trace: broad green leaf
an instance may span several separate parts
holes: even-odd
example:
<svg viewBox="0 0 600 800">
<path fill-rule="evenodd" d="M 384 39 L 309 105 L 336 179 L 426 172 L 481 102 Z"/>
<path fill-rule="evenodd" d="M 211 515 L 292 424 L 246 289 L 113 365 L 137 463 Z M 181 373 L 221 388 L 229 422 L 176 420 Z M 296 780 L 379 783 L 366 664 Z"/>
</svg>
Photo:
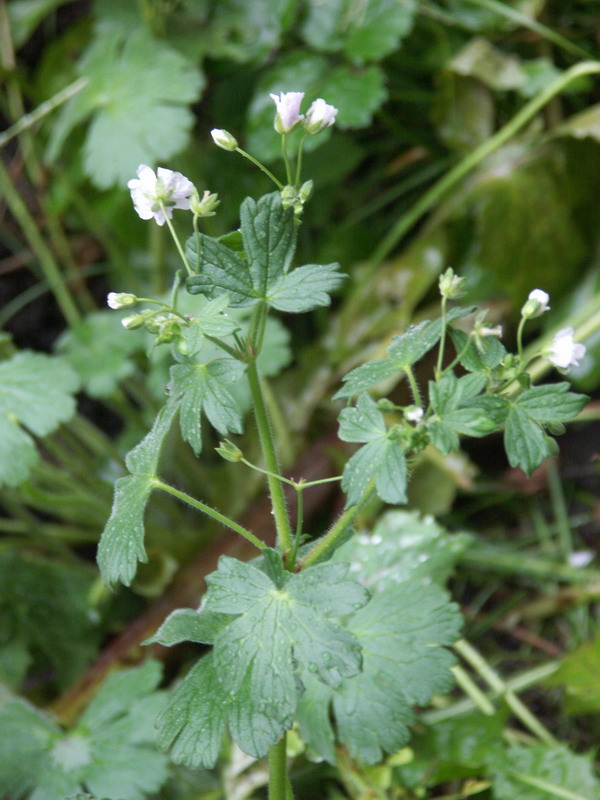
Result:
<svg viewBox="0 0 600 800">
<path fill-rule="evenodd" d="M 564 422 L 574 419 L 584 406 L 587 399 L 585 395 L 569 392 L 570 384 L 566 382 L 555 384 L 550 384 L 534 387 L 522 393 L 517 400 L 519 407 L 525 410 L 533 419 L 542 424 Z"/>
<path fill-rule="evenodd" d="M 517 405 L 511 405 L 507 418 L 504 434 L 504 445 L 510 465 L 522 468 L 527 474 L 531 474 L 542 462 L 545 458 L 553 454 L 548 438 L 540 424 L 535 421 L 528 412 Z"/>
<path fill-rule="evenodd" d="M 417 3 L 411 0 L 399 4 L 396 0 L 368 0 L 367 4 L 362 4 L 359 11 L 352 16 L 348 32 L 345 37 L 344 50 L 350 59 L 359 63 L 381 59 L 398 48 L 401 40 L 410 33 L 417 11 Z"/>
<path fill-rule="evenodd" d="M 205 644 L 213 644 L 216 636 L 231 620 L 230 616 L 204 610 L 198 611 L 186 608 L 176 610 L 169 615 L 156 632 L 145 644 L 157 643 L 169 647 L 182 642 L 188 641 Z"/>
<path fill-rule="evenodd" d="M 244 200 L 240 209 L 241 232 L 244 245 L 244 249 L 253 286 L 257 297 L 267 298 L 278 278 L 289 270 L 295 249 L 295 238 L 294 216 L 292 208 L 283 209 L 279 192 L 273 192 L 256 201 L 249 197 Z"/>
<path fill-rule="evenodd" d="M 226 338 L 240 329 L 239 324 L 225 312 L 229 305 L 229 297 L 226 293 L 210 301 L 207 301 L 199 311 L 195 313 L 191 324 L 183 329 L 186 345 L 186 352 L 188 356 L 193 356 L 199 351 L 204 341 L 205 335 L 217 338 Z"/>
<path fill-rule="evenodd" d="M 199 239 L 201 248 L 200 273 L 187 277 L 186 284 L 188 291 L 192 294 L 203 294 L 210 298 L 217 297 L 225 293 L 229 294 L 230 303 L 232 307 L 244 306 L 257 301 L 258 297 L 251 282 L 246 262 L 225 245 L 205 235 L 200 235 Z M 197 263 L 197 243 L 196 236 L 191 236 L 186 243 L 186 254 L 192 266 Z"/>
<path fill-rule="evenodd" d="M 69 0 L 13 0 L 7 7 L 8 18 L 10 25 L 10 33 L 15 50 L 20 48 L 30 37 L 37 27 L 47 15 L 61 6 L 66 4 Z"/>
<path fill-rule="evenodd" d="M 407 471 L 406 458 L 400 442 L 392 439 L 387 439 L 381 462 L 377 470 L 375 483 L 377 494 L 384 502 L 394 504 L 403 504 L 407 502 Z"/>
<path fill-rule="evenodd" d="M 197 456 L 201 451 L 202 444 L 201 431 L 201 414 L 204 413 L 215 429 L 223 436 L 229 432 L 241 433 L 243 429 L 243 415 L 238 403 L 229 390 L 228 386 L 240 379 L 245 371 L 245 365 L 233 359 L 225 358 L 212 361 L 204 364 L 193 362 L 172 366 L 170 373 L 170 398 L 179 405 L 180 426 L 182 437 L 190 444 Z"/>
<path fill-rule="evenodd" d="M 360 68 L 349 65 L 342 65 L 326 71 L 320 87 L 320 95 L 324 97 L 340 111 L 336 119 L 336 126 L 341 130 L 367 127 L 371 122 L 376 111 L 383 105 L 388 95 L 385 74 L 380 67 L 373 65 Z"/>
<path fill-rule="evenodd" d="M 211 769 L 217 761 L 226 727 L 234 740 L 243 751 L 256 758 L 264 757 L 272 745 L 281 738 L 286 728 L 265 715 L 262 710 L 252 705 L 250 688 L 246 677 L 238 696 L 225 690 L 215 669 L 213 653 L 209 653 L 197 662 L 173 695 L 169 703 L 158 719 L 159 741 L 163 748 L 170 748 L 172 760 L 192 768 L 203 766 Z"/>
<path fill-rule="evenodd" d="M 63 563 L 29 553 L 5 549 L 0 554 L 0 615 L 4 632 L 0 645 L 0 654 L 7 650 L 22 661 L 25 655 L 24 668 L 32 661 L 38 673 L 50 672 L 62 688 L 68 686 L 90 662 L 95 654 L 99 631 L 88 601 L 88 595 L 94 580 L 94 572 L 77 563 Z M 0 676 L 4 672 L 0 662 Z"/>
<path fill-rule="evenodd" d="M 338 435 L 343 441 L 365 443 L 377 439 L 386 434 L 386 427 L 384 419 L 376 404 L 368 394 L 361 394 L 355 407 L 346 408 L 341 411 L 339 417 L 340 426 Z"/>
<path fill-rule="evenodd" d="M 323 564 L 313 568 L 318 571 L 323 588 L 315 587 L 315 575 L 309 576 L 309 571 L 291 575 L 282 588 L 266 574 L 252 565 L 222 556 L 219 563 L 219 570 L 207 577 L 208 591 L 205 608 L 219 613 L 240 615 L 216 636 L 214 647 L 215 665 L 225 689 L 234 693 L 239 692 L 245 677 L 251 676 L 250 701 L 280 725 L 293 719 L 297 702 L 296 665 L 318 676 L 321 681 L 333 686 L 338 686 L 342 677 L 355 674 L 361 667 L 360 649 L 353 636 L 329 618 L 366 603 L 369 595 L 360 584 L 346 578 L 348 565 Z"/>
<path fill-rule="evenodd" d="M 343 377 L 344 386 L 335 394 L 333 399 L 348 398 L 361 393 L 381 382 L 397 374 L 398 370 L 396 363 L 391 359 L 387 358 L 368 362 L 357 367 Z"/>
<path fill-rule="evenodd" d="M 447 691 L 452 683 L 451 667 L 454 662 L 452 654 L 446 648 L 459 636 L 460 618 L 455 605 L 448 602 L 446 593 L 434 586 L 424 586 L 409 580 L 402 584 L 388 587 L 349 619 L 348 627 L 358 638 L 363 649 L 363 670 L 355 676 L 344 680 L 339 688 L 330 688 L 328 697 L 321 687 L 315 697 L 316 683 L 307 681 L 307 689 L 300 701 L 298 716 L 301 732 L 308 744 L 324 758 L 332 759 L 331 739 L 335 730 L 339 741 L 347 748 L 351 756 L 367 763 L 375 763 L 381 760 L 384 751 L 393 752 L 409 739 L 408 725 L 412 719 L 411 707 L 414 703 L 427 704 L 435 692 Z M 328 714 L 314 712 L 318 696 L 319 703 L 330 702 L 335 722 L 334 730 Z"/>
<path fill-rule="evenodd" d="M 144 542 L 144 515 L 146 506 L 153 487 L 161 446 L 170 428 L 174 416 L 178 409 L 178 403 L 170 401 L 161 409 L 150 432 L 126 457 L 126 464 L 132 475 L 121 478 L 116 482 L 113 506 L 110 517 L 102 534 L 99 545 L 97 559 L 104 580 L 109 586 L 119 581 L 126 585 L 130 585 L 136 573 L 138 560 L 145 563 L 147 558 Z"/>
<path fill-rule="evenodd" d="M 347 276 L 338 272 L 339 264 L 329 264 L 327 265 L 307 265 L 297 268 L 285 275 L 270 289 L 268 297 L 269 302 L 272 307 L 283 312 L 294 313 L 306 312 L 322 306 L 328 306 L 331 302 L 330 293 L 340 288 Z"/>
<path fill-rule="evenodd" d="M 497 419 L 502 402 L 487 404 L 477 395 L 485 387 L 486 377 L 480 373 L 472 373 L 458 379 L 450 372 L 437 382 L 430 382 L 429 387 L 431 404 L 435 414 L 428 423 L 431 441 L 444 455 L 459 448 L 458 434 L 476 437 L 482 437 L 498 429 Z"/>
<path fill-rule="evenodd" d="M 114 392 L 120 381 L 134 373 L 136 368 L 133 354 L 145 351 L 146 341 L 143 331 L 124 331 L 120 321 L 124 315 L 114 311 L 105 310 L 88 315 L 83 321 L 63 334 L 58 340 L 57 351 L 62 354 L 79 376 L 86 392 L 93 398 L 107 398 Z"/>
<path fill-rule="evenodd" d="M 25 351 L 0 364 L 0 382 L 2 386 L 0 397 L 0 485 L 16 486 L 27 479 L 31 469 L 39 460 L 35 444 L 28 431 L 37 436 L 46 436 L 72 417 L 76 407 L 74 395 L 80 386 L 77 376 L 64 359 L 52 357 L 42 354 Z"/>
<path fill-rule="evenodd" d="M 0 787 L 18 796 L 32 789 L 31 800 L 59 800 L 88 790 L 98 797 L 118 797 L 124 800 L 143 800 L 147 794 L 157 792 L 168 777 L 167 759 L 155 748 L 156 736 L 153 723 L 165 702 L 164 694 L 153 691 L 160 677 L 160 668 L 156 663 L 148 662 L 142 666 L 110 676 L 75 727 L 65 732 L 57 728 L 39 712 L 23 701 L 9 701 L 0 708 L 0 725 L 8 738 L 0 743 Z"/>
<path fill-rule="evenodd" d="M 343 473 L 342 490 L 347 494 L 347 506 L 359 503 L 372 479 L 376 474 L 385 456 L 387 444 L 387 439 L 383 436 L 369 442 L 355 452 L 345 465 Z"/>
<path fill-rule="evenodd" d="M 579 139 L 591 138 L 600 142 L 600 103 L 589 107 L 583 111 L 570 117 L 555 130 L 555 135 L 564 136 L 570 136 Z"/>
<path fill-rule="evenodd" d="M 84 169 L 97 187 L 103 188 L 122 183 L 134 176 L 139 163 L 153 164 L 158 160 L 165 160 L 182 150 L 187 144 L 194 117 L 186 106 L 197 101 L 205 81 L 197 67 L 161 41 L 152 37 L 142 27 L 127 36 L 113 32 L 97 35 L 79 62 L 79 73 L 89 81 L 86 87 L 61 109 L 49 145 L 48 158 L 55 161 L 73 127 L 92 117 L 84 145 Z"/>
<path fill-rule="evenodd" d="M 506 90 L 520 88 L 526 81 L 526 76 L 517 57 L 507 54 L 495 47 L 486 38 L 476 37 L 469 42 L 462 50 L 453 57 L 449 64 L 450 69 L 463 76 L 472 77 L 495 90 Z"/>
<path fill-rule="evenodd" d="M 388 587 L 411 580 L 425 584 L 436 583 L 443 584 L 450 575 L 456 562 L 472 540 L 468 534 L 449 534 L 430 517 L 423 517 L 414 511 L 392 510 L 383 515 L 374 527 L 372 533 L 360 532 L 337 550 L 333 557 L 334 561 L 350 562 L 353 574 L 359 574 L 363 583 L 371 590 L 379 592 Z"/>
<path fill-rule="evenodd" d="M 511 747 L 502 755 L 491 759 L 492 781 L 495 799 L 502 800 L 545 800 L 552 798 L 567 798 L 567 800 L 590 800 L 600 795 L 600 781 L 595 777 L 592 758 L 584 755 L 575 755 L 567 747 L 559 745 L 553 746 L 535 745 L 530 747 Z"/>
</svg>

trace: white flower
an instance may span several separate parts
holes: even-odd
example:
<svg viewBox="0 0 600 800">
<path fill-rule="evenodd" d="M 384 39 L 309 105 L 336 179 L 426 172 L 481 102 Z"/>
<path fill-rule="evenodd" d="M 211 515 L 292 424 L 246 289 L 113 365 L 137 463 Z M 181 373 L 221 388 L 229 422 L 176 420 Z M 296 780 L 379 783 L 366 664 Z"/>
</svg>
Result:
<svg viewBox="0 0 600 800">
<path fill-rule="evenodd" d="M 316 134 L 328 127 L 334 124 L 338 109 L 327 103 L 323 99 L 319 98 L 313 102 L 308 111 L 303 125 L 310 134 Z"/>
<path fill-rule="evenodd" d="M 304 97 L 304 92 L 289 92 L 278 95 L 274 94 L 270 94 L 271 99 L 275 102 L 276 108 L 276 115 L 274 125 L 276 131 L 281 134 L 285 134 L 290 132 L 304 119 L 304 115 L 299 113 L 301 103 Z"/>
<path fill-rule="evenodd" d="M 423 408 L 416 406 L 409 406 L 405 411 L 405 416 L 408 421 L 416 423 L 420 422 L 423 417 L 424 413 Z"/>
<path fill-rule="evenodd" d="M 137 171 L 138 178 L 130 180 L 128 184 L 135 209 L 141 219 L 148 220 L 154 218 L 159 226 L 165 225 L 165 214 L 171 220 L 173 209 L 190 210 L 190 196 L 194 191 L 195 185 L 180 173 L 159 167 L 156 174 L 149 166 L 141 164 Z M 161 204 L 165 207 L 164 213 Z"/>
<path fill-rule="evenodd" d="M 569 564 L 570 566 L 578 568 L 585 568 L 591 563 L 594 558 L 595 554 L 592 550 L 579 550 L 571 553 L 568 558 Z"/>
<path fill-rule="evenodd" d="M 539 317 L 545 312 L 551 310 L 548 304 L 550 299 L 549 294 L 540 289 L 534 289 L 529 293 L 527 302 L 524 305 L 521 312 L 522 316 L 528 319 Z"/>
<path fill-rule="evenodd" d="M 211 135 L 215 144 L 223 149 L 230 151 L 235 151 L 238 145 L 237 141 L 233 135 L 224 129 L 212 129 Z"/>
<path fill-rule="evenodd" d="M 503 334 L 503 329 L 501 325 L 497 325 L 492 327 L 488 326 L 482 326 L 479 330 L 480 336 L 485 337 L 496 337 L 501 338 Z"/>
<path fill-rule="evenodd" d="M 130 293 L 122 293 L 110 292 L 107 296 L 107 305 L 111 308 L 117 310 L 136 305 L 138 301 L 136 296 Z"/>
<path fill-rule="evenodd" d="M 551 345 L 546 351 L 547 358 L 553 365 L 560 369 L 566 370 L 573 366 L 577 366 L 581 358 L 585 355 L 586 347 L 582 344 L 574 342 L 574 332 L 572 327 L 568 327 L 561 330 L 555 335 Z"/>
</svg>

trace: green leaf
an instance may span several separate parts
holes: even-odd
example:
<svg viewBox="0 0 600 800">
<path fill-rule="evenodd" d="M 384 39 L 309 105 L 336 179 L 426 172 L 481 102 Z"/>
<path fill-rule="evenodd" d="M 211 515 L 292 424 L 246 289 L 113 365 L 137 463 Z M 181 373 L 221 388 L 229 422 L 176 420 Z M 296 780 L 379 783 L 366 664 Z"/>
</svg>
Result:
<svg viewBox="0 0 600 800">
<path fill-rule="evenodd" d="M 565 422 L 574 419 L 584 406 L 587 399 L 585 395 L 569 392 L 570 384 L 566 382 L 555 384 L 550 384 L 534 387 L 522 393 L 517 400 L 519 407 L 524 410 L 536 421 L 543 424 Z"/>
<path fill-rule="evenodd" d="M 345 38 L 344 50 L 351 60 L 361 63 L 368 61 L 380 60 L 398 48 L 401 40 L 407 36 L 411 31 L 417 10 L 417 4 L 412 0 L 401 4 L 394 0 L 369 0 L 354 17 L 348 33 Z"/>
<path fill-rule="evenodd" d="M 492 759 L 492 783 L 495 797 L 499 800 L 513 800 L 517 797 L 521 800 L 548 800 L 548 798 L 566 798 L 566 800 L 590 800 L 600 794 L 600 783 L 594 775 L 592 757 L 576 755 L 563 746 L 535 745 L 531 747 L 510 747 L 503 756 Z"/>
<path fill-rule="evenodd" d="M 161 41 L 153 38 L 143 28 L 126 35 L 110 32 L 96 36 L 79 63 L 79 73 L 90 81 L 83 90 L 62 108 L 49 143 L 48 158 L 53 162 L 63 147 L 67 137 L 76 126 L 91 117 L 84 146 L 84 163 L 86 172 L 97 187 L 103 188 L 122 183 L 133 176 L 139 163 L 153 164 L 158 160 L 166 160 L 182 150 L 187 144 L 194 117 L 186 105 L 197 101 L 205 81 L 197 67 Z"/>
<path fill-rule="evenodd" d="M 58 340 L 57 349 L 65 358 L 79 376 L 86 392 L 93 398 L 107 398 L 114 392 L 120 381 L 132 375 L 136 369 L 135 362 L 132 356 L 136 353 L 145 351 L 146 340 L 142 331 L 124 331 L 121 322 L 124 314 L 106 310 L 89 314 L 83 321 L 63 334 Z"/>
<path fill-rule="evenodd" d="M 504 445 L 511 467 L 521 467 L 527 474 L 531 474 L 552 452 L 549 441 L 542 428 L 525 410 L 516 405 L 511 405 L 506 422 L 504 437 Z"/>
<path fill-rule="evenodd" d="M 547 679 L 547 683 L 552 686 L 564 686 L 564 700 L 567 713 L 574 714 L 597 714 L 600 710 L 600 634 L 596 634 L 595 638 L 581 645 L 563 659 L 557 671 Z"/>
<path fill-rule="evenodd" d="M 187 290 L 192 294 L 203 294 L 210 298 L 219 296 L 228 292 L 231 306 L 237 307 L 255 303 L 258 299 L 248 273 L 247 264 L 227 246 L 210 237 L 201 234 L 199 237 L 201 250 L 200 267 L 200 273 L 188 277 L 186 281 Z M 196 237 L 192 236 L 186 242 L 186 255 L 191 264 L 195 265 L 198 261 L 196 248 L 197 242 Z"/>
<path fill-rule="evenodd" d="M 506 354 L 506 350 L 498 338 L 491 336 L 482 338 L 478 346 L 474 340 L 469 338 L 467 334 L 460 330 L 450 328 L 450 334 L 457 353 L 463 353 L 460 359 L 461 366 L 472 372 L 483 371 L 488 372 L 499 366 Z"/>
<path fill-rule="evenodd" d="M 136 573 L 138 561 L 147 563 L 147 556 L 144 544 L 144 515 L 146 506 L 153 487 L 161 448 L 179 404 L 170 401 L 161 409 L 150 432 L 126 457 L 126 464 L 132 474 L 117 481 L 115 487 L 115 495 L 111 515 L 101 536 L 98 551 L 97 560 L 104 582 L 110 586 L 119 580 L 129 587 Z"/>
<path fill-rule="evenodd" d="M 229 336 L 240 329 L 239 324 L 231 317 L 224 313 L 229 306 L 229 297 L 226 293 L 213 300 L 209 301 L 196 313 L 190 326 L 183 329 L 187 345 L 187 354 L 191 356 L 198 352 L 204 340 L 204 335 L 216 338 L 224 338 Z"/>
<path fill-rule="evenodd" d="M 494 90 L 506 90 L 520 88 L 527 80 L 526 76 L 517 57 L 507 54 L 495 47 L 485 38 L 475 37 L 458 53 L 452 59 L 449 65 L 452 70 L 460 75 L 474 78 Z"/>
<path fill-rule="evenodd" d="M 502 402 L 485 403 L 477 396 L 486 384 L 486 377 L 480 373 L 469 374 L 457 379 L 453 373 L 448 373 L 437 382 L 430 382 L 429 388 L 431 404 L 435 414 L 428 423 L 431 442 L 445 455 L 459 447 L 458 434 L 476 437 L 482 437 L 498 429 L 497 419 Z"/>
<path fill-rule="evenodd" d="M 53 11 L 68 2 L 68 0 L 13 0 L 7 7 L 11 38 L 15 49 L 20 48 L 29 38 L 43 19 Z"/>
<path fill-rule="evenodd" d="M 406 503 L 407 472 L 405 455 L 401 444 L 388 433 L 383 416 L 372 399 L 366 394 L 360 394 L 356 407 L 343 409 L 340 415 L 340 426 L 339 437 L 344 441 L 368 443 L 352 456 L 345 465 L 342 482 L 342 488 L 348 496 L 347 506 L 358 503 L 366 490 L 370 481 L 375 477 L 375 487 L 379 496 L 387 503 Z"/>
<path fill-rule="evenodd" d="M 38 462 L 39 458 L 34 441 L 27 431 L 37 436 L 46 436 L 72 417 L 76 408 L 74 396 L 79 387 L 79 380 L 65 360 L 25 351 L 0 364 L 0 381 L 2 388 L 0 395 L 0 485 L 16 486 L 26 480 L 33 466 Z"/>
<path fill-rule="evenodd" d="M 261 197 L 257 202 L 248 196 L 240 207 L 241 232 L 252 283 L 257 297 L 265 299 L 280 276 L 288 272 L 295 249 L 295 238 L 294 216 L 292 208 L 283 209 L 279 192 L 274 192 Z"/>
<path fill-rule="evenodd" d="M 426 585 L 432 582 L 443 584 L 447 580 L 460 556 L 472 541 L 472 537 L 464 533 L 450 535 L 429 516 L 423 517 L 414 511 L 394 510 L 383 514 L 371 533 L 362 532 L 341 546 L 334 554 L 333 560 L 351 563 L 352 573 L 361 575 L 361 580 L 369 589 L 378 592 L 391 586 L 411 580 Z"/>
<path fill-rule="evenodd" d="M 335 395 L 333 399 L 346 398 L 361 392 L 399 372 L 401 378 L 405 373 L 406 368 L 410 367 L 423 357 L 440 340 L 442 328 L 440 319 L 433 322 L 426 320 L 416 325 L 409 326 L 404 333 L 393 338 L 388 349 L 388 359 L 377 360 L 360 366 L 354 369 L 342 379 L 345 384 Z M 454 320 L 472 313 L 473 308 L 467 308 L 455 307 L 446 314 L 447 325 Z"/>
<path fill-rule="evenodd" d="M 241 378 L 245 370 L 245 365 L 233 359 L 224 358 L 215 360 L 204 364 L 193 362 L 172 366 L 170 373 L 170 398 L 179 405 L 181 436 L 191 445 L 196 455 L 200 454 L 202 445 L 201 432 L 201 413 L 205 414 L 212 425 L 223 436 L 229 432 L 243 433 L 243 419 L 242 412 L 236 399 L 229 391 L 228 386 Z"/>
<path fill-rule="evenodd" d="M 424 586 L 408 581 L 400 585 L 387 588 L 349 619 L 348 627 L 357 637 L 363 649 L 363 669 L 359 674 L 343 681 L 340 687 L 330 689 L 329 698 L 320 688 L 320 703 L 330 700 L 339 741 L 347 748 L 351 756 L 367 763 L 375 763 L 381 760 L 384 751 L 393 752 L 408 740 L 409 734 L 407 726 L 413 717 L 409 706 L 415 703 L 423 705 L 429 702 L 433 693 L 447 691 L 452 683 L 451 667 L 454 662 L 453 655 L 443 647 L 452 644 L 459 635 L 460 619 L 456 606 L 448 602 L 446 593 L 434 586 Z M 322 757 L 332 759 L 330 745 L 333 730 L 329 715 L 315 713 L 315 682 L 310 682 L 300 701 L 298 716 L 302 736 Z"/>
<path fill-rule="evenodd" d="M 367 127 L 371 122 L 376 111 L 383 105 L 388 95 L 385 85 L 386 81 L 385 74 L 380 67 L 372 65 L 360 68 L 348 65 L 342 65 L 326 71 L 319 91 L 322 97 L 326 97 L 327 101 L 340 110 L 336 119 L 336 126 L 341 130 Z"/>
<path fill-rule="evenodd" d="M 175 692 L 166 708 L 158 718 L 159 742 L 163 748 L 170 748 L 172 760 L 192 768 L 203 766 L 211 769 L 217 761 L 224 733 L 227 726 L 233 739 L 243 751 L 256 758 L 263 758 L 270 747 L 278 741 L 286 730 L 285 725 L 278 725 L 259 709 L 251 705 L 249 679 L 245 679 L 238 695 L 226 691 L 220 681 L 215 667 L 213 654 L 209 653 L 198 661 Z"/>
<path fill-rule="evenodd" d="M 318 676 L 322 682 L 336 687 L 343 676 L 354 675 L 361 667 L 360 649 L 353 636 L 328 617 L 348 612 L 350 607 L 364 605 L 369 595 L 360 584 L 347 579 L 348 564 L 322 564 L 308 571 L 290 576 L 283 587 L 279 587 L 270 577 L 252 565 L 222 556 L 219 563 L 219 570 L 207 577 L 208 592 L 204 608 L 221 613 L 240 615 L 216 636 L 214 648 L 215 665 L 225 690 L 238 693 L 245 677 L 251 676 L 250 700 L 253 706 L 259 708 L 279 724 L 291 723 L 297 705 L 296 664 Z M 322 586 L 314 586 L 317 576 Z"/>
<path fill-rule="evenodd" d="M 230 616 L 204 610 L 197 611 L 190 609 L 177 609 L 169 615 L 156 632 L 145 644 L 157 643 L 169 647 L 185 641 L 206 644 L 214 644 L 215 636 L 232 620 Z"/>
<path fill-rule="evenodd" d="M 111 675 L 73 729 L 62 732 L 24 701 L 10 701 L 0 708 L 0 721 L 3 731 L 12 734 L 0 744 L 0 788 L 7 786 L 18 795 L 32 788 L 34 800 L 55 800 L 88 790 L 98 797 L 112 796 L 130 800 L 144 800 L 145 796 L 158 791 L 167 779 L 168 771 L 166 758 L 156 749 L 153 722 L 165 702 L 164 694 L 154 691 L 160 677 L 160 665 L 149 661 L 140 667 Z M 16 755 L 17 759 L 12 763 L 8 760 Z"/>
<path fill-rule="evenodd" d="M 329 294 L 340 288 L 347 276 L 338 272 L 339 264 L 325 265 L 306 265 L 295 269 L 291 272 L 282 276 L 270 290 L 268 299 L 273 308 L 284 312 L 293 313 L 307 312 L 316 308 L 330 305 L 331 301 Z"/>
</svg>

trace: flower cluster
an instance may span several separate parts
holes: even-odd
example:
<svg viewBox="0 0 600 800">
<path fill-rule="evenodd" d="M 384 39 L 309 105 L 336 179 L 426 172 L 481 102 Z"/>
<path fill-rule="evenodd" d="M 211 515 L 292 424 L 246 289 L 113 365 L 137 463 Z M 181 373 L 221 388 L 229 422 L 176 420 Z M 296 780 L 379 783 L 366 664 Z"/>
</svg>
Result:
<svg viewBox="0 0 600 800">
<path fill-rule="evenodd" d="M 281 134 L 288 134 L 297 128 L 302 124 L 308 134 L 316 134 L 328 127 L 332 126 L 338 113 L 338 109 L 321 98 L 314 101 L 305 115 L 300 113 L 300 108 L 305 92 L 288 92 L 277 94 L 270 94 L 271 99 L 276 103 L 276 113 L 274 125 L 276 131 Z"/>
</svg>

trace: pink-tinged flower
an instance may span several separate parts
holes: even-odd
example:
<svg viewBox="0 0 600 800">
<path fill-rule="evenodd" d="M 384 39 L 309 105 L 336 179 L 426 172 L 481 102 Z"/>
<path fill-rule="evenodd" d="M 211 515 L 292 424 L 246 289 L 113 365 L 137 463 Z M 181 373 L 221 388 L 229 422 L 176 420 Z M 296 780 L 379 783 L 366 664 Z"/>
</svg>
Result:
<svg viewBox="0 0 600 800">
<path fill-rule="evenodd" d="M 572 366 L 577 366 L 585 354 L 586 348 L 583 344 L 574 342 L 574 332 L 572 327 L 568 327 L 559 331 L 554 337 L 552 343 L 546 351 L 547 358 L 553 365 L 562 370 L 567 370 Z"/>
<path fill-rule="evenodd" d="M 194 184 L 180 173 L 159 167 L 156 173 L 148 166 L 141 164 L 137 171 L 138 178 L 130 180 L 128 184 L 135 210 L 141 219 L 148 220 L 154 218 L 158 225 L 163 226 L 166 220 L 165 215 L 171 220 L 173 209 L 190 210 L 190 198 L 195 189 Z"/>
<path fill-rule="evenodd" d="M 311 134 L 316 134 L 328 127 L 332 126 L 338 113 L 338 109 L 332 105 L 328 104 L 323 99 L 319 98 L 313 102 L 307 112 L 304 124 L 305 129 Z"/>
<path fill-rule="evenodd" d="M 274 125 L 276 131 L 281 134 L 286 134 L 290 132 L 304 119 L 304 115 L 299 113 L 301 104 L 304 97 L 304 92 L 289 92 L 278 95 L 270 94 L 271 99 L 275 102 L 276 108 L 276 113 Z"/>
<path fill-rule="evenodd" d="M 549 303 L 550 298 L 548 293 L 540 289 L 534 289 L 529 293 L 528 298 L 521 311 L 522 316 L 528 319 L 539 317 L 545 312 L 550 310 Z"/>
</svg>

